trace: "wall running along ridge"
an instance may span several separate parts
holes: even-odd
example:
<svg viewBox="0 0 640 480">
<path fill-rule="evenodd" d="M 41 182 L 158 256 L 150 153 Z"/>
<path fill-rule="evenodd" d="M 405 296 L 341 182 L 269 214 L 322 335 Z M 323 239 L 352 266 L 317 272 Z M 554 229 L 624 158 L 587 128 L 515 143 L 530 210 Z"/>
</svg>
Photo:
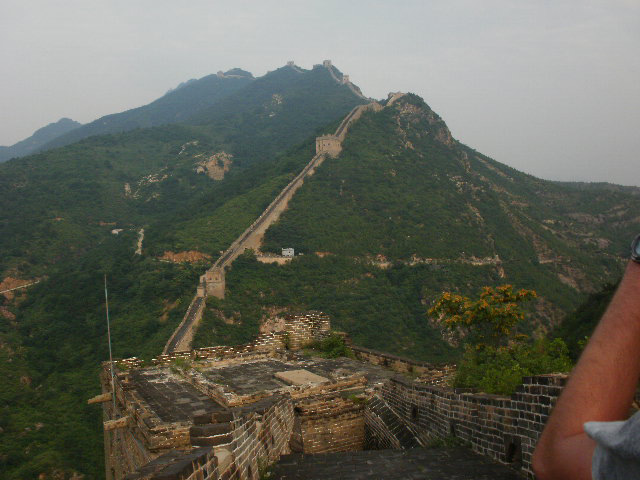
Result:
<svg viewBox="0 0 640 480">
<path fill-rule="evenodd" d="M 163 354 L 169 354 L 177 351 L 190 350 L 193 331 L 201 319 L 204 309 L 204 302 L 200 300 L 208 296 L 224 298 L 226 285 L 225 276 L 225 267 L 229 266 L 235 259 L 247 249 L 253 249 L 259 251 L 266 230 L 276 221 L 287 207 L 289 201 L 304 182 L 305 177 L 313 175 L 315 171 L 324 161 L 327 156 L 336 157 L 341 151 L 341 145 L 351 124 L 359 119 L 364 111 L 370 110 L 379 112 L 383 107 L 376 102 L 355 107 L 343 120 L 337 129 L 334 135 L 321 136 L 316 139 L 316 154 L 297 176 L 285 187 L 258 218 L 236 239 L 214 264 L 202 275 L 194 297 L 182 321 L 173 333 L 164 348 Z"/>
</svg>

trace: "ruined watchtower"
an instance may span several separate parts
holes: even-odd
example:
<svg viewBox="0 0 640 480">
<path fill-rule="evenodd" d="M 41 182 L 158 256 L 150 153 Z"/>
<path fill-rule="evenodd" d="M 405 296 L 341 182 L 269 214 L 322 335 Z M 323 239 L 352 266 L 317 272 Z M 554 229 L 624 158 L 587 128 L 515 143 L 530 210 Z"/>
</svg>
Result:
<svg viewBox="0 0 640 480">
<path fill-rule="evenodd" d="M 325 135 L 316 138 L 316 154 L 324 153 L 330 156 L 335 157 L 339 155 L 342 149 L 340 140 L 337 136 L 333 135 Z"/>
<path fill-rule="evenodd" d="M 197 289 L 197 295 L 203 297 L 210 296 L 214 296 L 218 298 L 224 298 L 225 284 L 225 276 L 222 268 L 214 267 L 206 271 L 206 273 L 200 277 L 200 282 Z"/>
</svg>

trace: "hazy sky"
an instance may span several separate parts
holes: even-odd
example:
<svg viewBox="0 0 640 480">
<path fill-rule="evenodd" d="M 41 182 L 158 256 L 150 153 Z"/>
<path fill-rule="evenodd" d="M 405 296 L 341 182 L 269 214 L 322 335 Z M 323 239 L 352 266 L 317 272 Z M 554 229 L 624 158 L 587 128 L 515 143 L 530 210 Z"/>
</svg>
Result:
<svg viewBox="0 0 640 480">
<path fill-rule="evenodd" d="M 66 116 L 85 123 L 104 115 L 147 104 L 181 82 L 234 67 L 244 68 L 259 76 L 292 60 L 305 69 L 328 58 L 370 97 L 383 98 L 391 91 L 417 92 L 445 119 L 457 140 L 517 169 L 548 179 L 602 181 L 640 186 L 640 0 L 398 0 L 394 1 L 190 0 L 181 2 L 160 0 L 0 0 L 0 145 L 9 145 L 32 134 L 35 129 Z"/>
</svg>

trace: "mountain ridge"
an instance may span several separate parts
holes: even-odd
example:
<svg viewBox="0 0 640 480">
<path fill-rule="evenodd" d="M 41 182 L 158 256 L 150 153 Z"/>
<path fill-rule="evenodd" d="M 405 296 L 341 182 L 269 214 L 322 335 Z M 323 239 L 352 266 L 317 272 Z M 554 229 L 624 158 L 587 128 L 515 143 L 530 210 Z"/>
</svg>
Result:
<svg viewBox="0 0 640 480">
<path fill-rule="evenodd" d="M 122 112 L 106 115 L 95 120 L 74 131 L 54 139 L 42 146 L 41 151 L 70 144 L 90 136 L 128 131 L 137 128 L 144 128 L 182 122 L 199 110 L 213 104 L 221 98 L 252 81 L 252 76 L 239 76 L 227 77 L 211 74 L 170 91 L 161 97 L 148 104 Z"/>
<path fill-rule="evenodd" d="M 84 401 L 100 391 L 96 376 L 100 361 L 108 357 L 104 303 L 104 274 L 108 278 L 114 356 L 150 358 L 158 353 L 183 317 L 201 273 L 247 228 L 315 154 L 315 137 L 333 133 L 351 109 L 364 101 L 322 67 L 306 70 L 286 66 L 246 84 L 247 95 L 236 91 L 192 122 L 101 135 L 0 165 L 0 251 L 0 274 L 21 279 L 41 277 L 41 283 L 17 292 L 18 298 L 0 297 L 0 373 L 7 381 L 0 398 L 0 413 L 2 464 L 9 478 L 33 478 L 44 472 L 63 471 L 97 477 L 102 474 L 101 422 L 96 410 Z M 459 353 L 424 315 L 430 303 L 443 289 L 473 295 L 479 286 L 509 283 L 540 290 L 541 301 L 528 313 L 537 321 L 524 326 L 526 333 L 551 327 L 592 289 L 618 274 L 630 234 L 640 226 L 631 208 L 638 196 L 608 188 L 568 188 L 517 171 L 457 142 L 442 118 L 419 97 L 409 94 L 387 100 L 381 113 L 364 113 L 348 132 L 339 158 L 329 159 L 300 188 L 277 223 L 268 230 L 261 249 L 278 254 L 283 246 L 302 252 L 284 266 L 262 263 L 250 250 L 238 258 L 227 272 L 227 294 L 224 300 L 210 299 L 195 340 L 198 347 L 253 337 L 262 319 L 283 306 L 326 311 L 337 328 L 348 332 L 358 345 L 431 361 L 454 360 Z M 187 251 L 204 262 L 192 264 L 165 261 Z M 140 254 L 135 253 L 141 227 L 146 231 Z M 207 175 L 209 166 L 224 170 L 223 175 Z"/>
<path fill-rule="evenodd" d="M 38 129 L 29 137 L 10 146 L 0 146 L 0 163 L 10 159 L 28 155 L 37 151 L 53 139 L 65 134 L 82 126 L 82 124 L 71 119 L 64 117 L 59 120 Z"/>
</svg>

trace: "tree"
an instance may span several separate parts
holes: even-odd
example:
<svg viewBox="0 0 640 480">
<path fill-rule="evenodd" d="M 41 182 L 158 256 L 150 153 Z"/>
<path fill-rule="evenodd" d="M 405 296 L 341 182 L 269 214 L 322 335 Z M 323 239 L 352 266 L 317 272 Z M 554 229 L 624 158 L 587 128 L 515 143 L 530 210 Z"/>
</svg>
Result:
<svg viewBox="0 0 640 480">
<path fill-rule="evenodd" d="M 515 328 L 520 321 L 524 320 L 524 314 L 520 304 L 537 297 L 536 291 L 523 289 L 514 292 L 512 284 L 496 287 L 484 287 L 478 300 L 472 300 L 466 297 L 448 292 L 444 292 L 427 314 L 435 317 L 447 327 L 453 334 L 469 343 L 480 345 L 486 344 L 496 346 L 517 339 Z"/>
<path fill-rule="evenodd" d="M 454 386 L 475 388 L 488 393 L 511 394 L 524 376 L 547 373 L 568 371 L 571 367 L 567 346 L 561 339 L 550 340 L 542 338 L 532 342 L 527 335 L 519 334 L 516 327 L 525 317 L 521 304 L 537 297 L 536 291 L 523 289 L 515 292 L 510 284 L 497 287 L 484 287 L 478 299 L 474 300 L 445 291 L 427 312 L 445 326 L 459 340 L 465 342 L 465 352 L 459 364 L 454 381 Z"/>
</svg>

